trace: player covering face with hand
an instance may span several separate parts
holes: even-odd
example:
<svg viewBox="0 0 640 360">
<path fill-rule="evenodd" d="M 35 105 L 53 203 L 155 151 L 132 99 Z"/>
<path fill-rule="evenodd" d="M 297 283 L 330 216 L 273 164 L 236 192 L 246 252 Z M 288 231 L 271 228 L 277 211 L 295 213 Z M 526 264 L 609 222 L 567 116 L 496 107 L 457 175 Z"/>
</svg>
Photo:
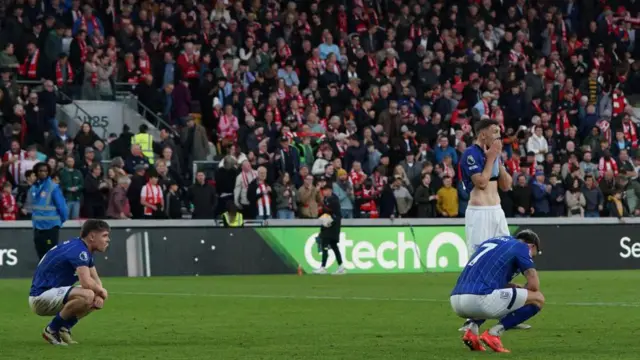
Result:
<svg viewBox="0 0 640 360">
<path fill-rule="evenodd" d="M 540 290 L 540 282 L 534 266 L 533 258 L 540 253 L 540 239 L 533 231 L 524 230 L 513 236 L 504 236 L 492 238 L 482 243 L 472 256 L 460 275 L 450 297 L 451 306 L 458 316 L 469 319 L 471 323 L 463 337 L 463 341 L 472 351 L 485 351 L 482 342 L 497 352 L 510 352 L 502 346 L 501 337 L 504 331 L 512 329 L 538 313 L 544 305 L 545 299 Z M 487 319 L 498 319 L 499 323 L 480 335 L 479 328 Z M 509 282 L 518 274 L 524 274 L 528 283 L 523 287 Z"/>
<path fill-rule="evenodd" d="M 487 239 L 499 236 L 506 236 L 510 234 L 505 215 L 500 204 L 500 198 L 498 190 L 509 191 L 512 185 L 512 180 L 501 161 L 502 145 L 500 127 L 498 122 L 489 118 L 484 118 L 477 122 L 475 129 L 476 137 L 474 144 L 465 150 L 460 161 L 460 168 L 461 180 L 465 189 L 469 193 L 469 204 L 465 213 L 465 225 L 466 241 L 469 255 L 473 254 L 479 245 Z M 468 328 L 471 322 L 467 321 L 460 330 L 465 332 Z M 531 327 L 522 323 L 519 328 L 527 329 Z"/>
<path fill-rule="evenodd" d="M 470 200 L 465 215 L 465 229 L 469 254 L 473 253 L 479 245 L 487 239 L 495 236 L 510 235 L 504 212 L 501 207 L 498 187 L 504 191 L 508 191 L 512 184 L 512 179 L 501 162 L 502 143 L 499 125 L 495 120 L 483 119 L 476 124 L 476 132 L 477 136 L 474 144 L 464 151 L 460 163 L 462 180 L 465 188 L 470 194 Z"/>
<path fill-rule="evenodd" d="M 101 309 L 108 297 L 107 291 L 103 286 L 94 265 L 93 252 L 105 252 L 110 242 L 110 227 L 105 221 L 89 219 L 83 224 L 80 237 L 69 240 L 53 248 L 47 252 L 38 265 L 33 279 L 29 297 L 29 304 L 33 312 L 41 316 L 55 316 L 44 329 L 42 335 L 45 340 L 54 345 L 65 345 L 78 343 L 71 338 L 71 330 L 79 320 L 95 310 Z M 73 286 L 79 280 L 80 286 Z"/>
</svg>

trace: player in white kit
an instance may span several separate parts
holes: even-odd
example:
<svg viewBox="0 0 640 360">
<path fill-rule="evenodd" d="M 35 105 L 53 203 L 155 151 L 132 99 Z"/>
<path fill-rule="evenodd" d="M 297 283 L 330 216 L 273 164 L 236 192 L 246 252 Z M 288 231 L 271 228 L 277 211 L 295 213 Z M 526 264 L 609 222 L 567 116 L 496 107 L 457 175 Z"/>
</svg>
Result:
<svg viewBox="0 0 640 360">
<path fill-rule="evenodd" d="M 500 204 L 498 188 L 504 191 L 510 190 L 512 185 L 512 178 L 506 170 L 501 161 L 502 143 L 499 123 L 494 120 L 484 118 L 477 122 L 475 130 L 476 139 L 473 145 L 466 149 L 459 161 L 461 180 L 466 190 L 470 192 L 469 203 L 465 213 L 465 226 L 466 238 L 469 254 L 473 254 L 481 243 L 490 238 L 510 235 L 510 233 L 504 212 Z M 531 327 L 522 323 L 519 328 L 523 329 Z M 465 331 L 468 324 L 466 323 L 460 330 Z"/>
</svg>

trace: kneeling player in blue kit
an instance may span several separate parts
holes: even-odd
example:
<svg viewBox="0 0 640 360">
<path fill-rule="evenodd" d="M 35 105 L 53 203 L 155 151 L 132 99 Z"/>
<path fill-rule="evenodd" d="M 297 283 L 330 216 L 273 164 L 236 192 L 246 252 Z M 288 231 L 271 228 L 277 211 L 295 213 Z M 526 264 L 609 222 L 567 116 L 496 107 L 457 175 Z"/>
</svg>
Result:
<svg viewBox="0 0 640 360">
<path fill-rule="evenodd" d="M 104 252 L 109 244 L 110 227 L 105 221 L 89 219 L 83 224 L 80 237 L 69 240 L 53 248 L 47 252 L 38 265 L 33 279 L 29 297 L 29 304 L 33 312 L 41 316 L 55 316 L 52 320 L 44 329 L 42 335 L 45 340 L 54 345 L 65 345 L 78 343 L 71 338 L 71 329 L 79 320 L 94 310 L 101 309 L 108 296 L 107 290 L 103 288 L 102 283 L 94 266 L 93 252 Z M 73 286 L 79 280 L 80 286 Z"/>
<path fill-rule="evenodd" d="M 501 337 L 505 330 L 511 329 L 537 314 L 544 305 L 545 299 L 539 288 L 540 283 L 537 272 L 534 267 L 533 257 L 541 253 L 539 236 L 530 230 L 523 230 L 512 236 L 503 236 L 492 238 L 480 244 L 462 272 L 450 297 L 451 306 L 456 314 L 463 318 L 471 319 L 472 323 L 464 335 L 463 341 L 472 351 L 485 351 L 481 341 L 497 352 L 510 352 L 502 346 Z M 499 319 L 499 323 L 479 336 L 479 328 L 487 319 Z M 526 277 L 527 283 L 523 288 L 509 282 L 520 273 Z"/>
</svg>

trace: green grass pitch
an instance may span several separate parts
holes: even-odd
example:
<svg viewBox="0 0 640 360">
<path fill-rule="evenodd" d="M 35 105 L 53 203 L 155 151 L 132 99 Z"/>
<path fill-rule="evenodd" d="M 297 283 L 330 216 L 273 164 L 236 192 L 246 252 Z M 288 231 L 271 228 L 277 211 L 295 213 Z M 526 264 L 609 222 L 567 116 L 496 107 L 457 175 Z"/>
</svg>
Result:
<svg viewBox="0 0 640 360">
<path fill-rule="evenodd" d="M 499 358 L 552 360 L 589 359 L 640 359 L 638 323 L 640 318 L 639 271 L 612 271 L 608 272 L 540 272 L 542 287 L 548 303 L 541 313 L 529 322 L 534 329 L 506 332 L 502 342 L 513 354 L 472 353 L 463 346 L 457 329 L 463 321 L 452 314 L 447 297 L 457 274 L 311 276 L 191 277 L 169 278 L 105 278 L 104 282 L 111 295 L 103 309 L 82 320 L 74 330 L 74 336 L 81 344 L 64 348 L 48 345 L 40 336 L 40 331 L 49 320 L 32 314 L 27 303 L 29 280 L 0 280 L 0 359 L 275 359 L 279 360 L 298 359 L 367 359 L 482 359 Z"/>
</svg>

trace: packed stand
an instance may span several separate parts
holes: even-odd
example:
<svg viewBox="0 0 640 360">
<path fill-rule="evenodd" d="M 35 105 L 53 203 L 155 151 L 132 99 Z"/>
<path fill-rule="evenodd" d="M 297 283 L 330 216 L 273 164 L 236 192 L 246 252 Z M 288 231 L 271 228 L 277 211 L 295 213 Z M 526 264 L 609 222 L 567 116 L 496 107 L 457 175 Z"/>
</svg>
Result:
<svg viewBox="0 0 640 360">
<path fill-rule="evenodd" d="M 640 195 L 637 120 L 627 98 L 639 92 L 640 48 L 635 43 L 640 5 L 634 1 L 401 1 L 351 0 L 338 3 L 326 1 L 215 1 L 205 4 L 192 1 L 141 2 L 131 1 L 28 0 L 9 3 L 2 34 L 0 107 L 4 131 L 0 144 L 4 151 L 5 194 L 15 194 L 16 210 L 33 175 L 26 170 L 39 157 L 60 170 L 57 175 L 74 216 L 125 218 L 216 218 L 226 210 L 240 210 L 246 219 L 317 218 L 322 210 L 321 187 L 329 181 L 340 199 L 343 217 L 463 217 L 469 195 L 459 178 L 458 165 L 462 152 L 472 143 L 474 122 L 486 116 L 499 122 L 503 131 L 503 162 L 514 178 L 513 191 L 500 193 L 506 216 L 640 216 Z M 76 136 L 65 133 L 55 119 L 55 88 L 74 98 L 112 100 L 117 83 L 127 83 L 143 104 L 162 116 L 171 127 L 162 130 L 160 142 L 144 141 L 146 129 L 100 140 L 86 123 Z M 215 156 L 221 162 L 215 173 L 200 172 L 191 180 L 191 163 Z M 39 94 L 17 86 L 17 80 L 47 80 Z M 114 159 L 108 169 L 99 166 L 107 157 Z M 22 208 L 17 217 L 29 216 Z"/>
</svg>

